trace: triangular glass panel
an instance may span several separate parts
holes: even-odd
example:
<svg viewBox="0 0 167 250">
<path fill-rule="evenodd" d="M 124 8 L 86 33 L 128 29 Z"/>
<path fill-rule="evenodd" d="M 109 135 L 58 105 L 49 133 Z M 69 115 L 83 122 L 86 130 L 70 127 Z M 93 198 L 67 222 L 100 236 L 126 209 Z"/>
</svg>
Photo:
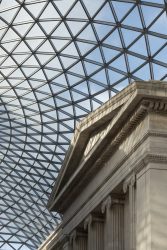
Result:
<svg viewBox="0 0 167 250">
<path fill-rule="evenodd" d="M 121 44 L 120 36 L 118 30 L 116 30 L 110 34 L 104 41 L 104 43 L 109 45 L 118 47 L 122 47 L 122 42 Z"/>
<path fill-rule="evenodd" d="M 19 41 L 20 37 L 10 28 L 6 33 L 2 40 L 0 41 L 2 42 L 6 41 L 11 40 L 11 36 L 13 40 L 18 39 Z"/>
<path fill-rule="evenodd" d="M 61 85 L 62 87 L 64 85 L 66 88 L 68 86 L 66 78 L 64 74 L 62 74 L 51 81 L 54 83 L 57 83 Z"/>
<path fill-rule="evenodd" d="M 45 38 L 45 35 L 38 25 L 39 24 L 35 24 L 31 29 L 26 36 L 27 38 L 30 37 L 34 38 L 35 37 L 40 37 L 38 36 L 43 37 Z"/>
<path fill-rule="evenodd" d="M 32 18 L 24 8 L 20 8 L 20 10 L 16 17 L 14 21 L 14 25 L 16 23 L 22 22 L 21 23 L 30 21 L 34 21 L 33 20 Z"/>
<path fill-rule="evenodd" d="M 65 74 L 67 75 L 70 86 L 72 86 L 81 81 L 83 79 L 81 77 L 72 75 L 73 74 Z M 71 72 L 71 69 L 70 70 Z"/>
<path fill-rule="evenodd" d="M 166 77 L 167 70 L 166 72 L 166 67 L 164 67 L 160 65 L 153 63 L 154 75 L 154 79 L 157 80 L 161 80 L 165 75 Z"/>
<path fill-rule="evenodd" d="M 62 56 L 60 56 L 60 58 L 62 62 L 64 67 L 67 68 L 72 65 L 78 60 L 76 59 Z"/>
<path fill-rule="evenodd" d="M 12 58 L 10 57 L 8 57 L 3 63 L 1 66 L 5 67 L 8 66 L 12 67 L 13 65 L 15 68 L 16 64 Z"/>
<path fill-rule="evenodd" d="M 88 85 L 86 81 L 82 82 L 74 87 L 73 89 L 75 90 L 75 89 L 80 91 L 86 94 L 87 96 L 89 94 Z"/>
<path fill-rule="evenodd" d="M 147 80 L 151 79 L 150 72 L 149 64 L 147 62 L 147 64 L 143 66 L 143 67 L 133 74 L 134 76 L 139 78 L 140 80 L 144 80 L 149 81 Z"/>
<path fill-rule="evenodd" d="M 73 5 L 74 1 L 75 0 L 68 0 L 65 5 L 63 1 L 55 1 L 55 4 L 56 6 L 63 16 L 64 16 L 71 7 Z"/>
<path fill-rule="evenodd" d="M 166 12 L 163 12 L 163 13 L 153 25 L 151 26 L 150 31 L 152 31 L 167 35 L 167 30 L 166 26 L 167 28 L 167 23 Z"/>
<path fill-rule="evenodd" d="M 31 47 L 29 48 L 33 50 L 38 49 L 36 48 L 40 46 L 39 45 L 45 40 L 41 39 L 29 39 L 31 40 L 26 40 L 26 43 Z"/>
<path fill-rule="evenodd" d="M 155 59 L 167 64 L 167 45 L 154 57 Z"/>
<path fill-rule="evenodd" d="M 23 40 L 16 48 L 14 51 L 14 53 L 18 53 L 25 52 L 23 53 L 28 52 L 30 51 L 28 47 Z"/>
<path fill-rule="evenodd" d="M 106 85 L 107 85 L 106 73 L 104 69 L 102 69 L 102 70 L 92 76 L 91 79 L 96 80 L 98 82 L 100 82 Z"/>
<path fill-rule="evenodd" d="M 139 67 L 140 66 L 146 61 L 144 60 L 139 58 L 131 55 L 128 55 L 128 59 L 130 68 L 130 71 L 132 71 Z"/>
<path fill-rule="evenodd" d="M 8 43 L 3 43 L 3 49 L 4 47 L 6 51 L 9 52 L 10 52 L 16 48 L 16 46 L 21 42 L 19 41 L 15 41 L 17 42 L 13 41 L 9 43 L 7 42 Z"/>
<path fill-rule="evenodd" d="M 55 30 L 52 34 L 52 37 L 56 36 L 54 37 L 61 37 L 59 38 L 63 37 L 67 38 L 68 36 L 70 38 L 71 37 L 69 32 L 67 28 L 64 23 L 61 23 Z"/>
<path fill-rule="evenodd" d="M 67 21 L 67 23 L 73 35 L 76 36 L 87 24 L 87 22 L 82 22 L 78 20 L 76 21 Z"/>
<path fill-rule="evenodd" d="M 84 55 L 85 54 L 95 46 L 94 44 L 90 44 L 85 42 L 86 43 L 82 42 L 77 42 L 77 44 L 79 48 L 81 55 Z"/>
<path fill-rule="evenodd" d="M 89 75 L 100 69 L 101 66 L 100 66 L 96 64 L 90 63 L 86 61 L 84 61 L 84 64 L 86 68 L 87 74 Z"/>
<path fill-rule="evenodd" d="M 131 30 L 127 29 L 123 29 L 122 27 L 121 31 L 122 30 L 123 37 L 125 44 L 126 48 L 127 47 L 140 35 L 141 35 L 141 33 Z"/>
<path fill-rule="evenodd" d="M 33 74 L 37 71 L 37 68 L 33 68 L 31 67 L 32 68 L 28 67 L 23 66 L 25 67 L 22 66 L 21 68 L 24 73 L 26 77 L 28 77 Z"/>
<path fill-rule="evenodd" d="M 39 3 L 35 4 L 26 5 L 26 10 L 27 8 L 36 19 L 40 14 L 42 10 L 46 4 L 45 2 L 40 2 L 42 3 L 38 2 Z"/>
<path fill-rule="evenodd" d="M 134 5 L 134 4 L 126 2 L 124 2 L 112 1 L 112 3 L 114 7 L 114 9 L 116 13 L 118 20 L 119 22 L 128 12 L 129 11 L 130 11 Z"/>
<path fill-rule="evenodd" d="M 100 50 L 101 49 L 97 48 L 96 49 L 90 52 L 86 57 L 86 59 L 90 59 L 89 60 L 98 62 L 102 63 L 103 61 Z"/>
<path fill-rule="evenodd" d="M 102 103 L 107 102 L 105 101 L 109 100 L 109 94 L 108 90 L 100 94 L 95 96 L 95 98 L 101 102 Z"/>
<path fill-rule="evenodd" d="M 120 56 L 109 65 L 115 68 L 118 69 L 119 69 L 126 72 L 127 70 L 126 66 L 125 59 L 124 55 L 122 55 Z"/>
<path fill-rule="evenodd" d="M 96 0 L 95 2 L 93 1 L 90 2 L 89 0 L 83 0 L 83 2 L 86 7 L 86 8 L 88 11 L 91 17 L 94 15 L 104 2 L 104 0 Z"/>
<path fill-rule="evenodd" d="M 1 70 L 0 74 L 1 72 L 4 76 L 8 76 L 13 70 L 13 68 L 5 68 L 1 69 Z M 13 75 L 13 74 L 12 73 L 12 75 Z"/>
<path fill-rule="evenodd" d="M 97 84 L 90 81 L 89 80 L 89 84 L 91 95 L 93 95 L 97 93 L 105 90 L 104 86 L 101 86 Z"/>
<path fill-rule="evenodd" d="M 14 28 L 20 35 L 22 38 L 24 36 L 33 24 L 32 23 L 28 23 L 26 24 L 21 24 L 14 26 Z"/>
<path fill-rule="evenodd" d="M 91 105 L 90 100 L 85 100 L 83 101 L 78 103 L 79 105 L 80 106 L 85 108 L 87 113 L 87 110 L 89 113 L 92 109 Z"/>
<path fill-rule="evenodd" d="M 140 17 L 139 12 L 137 7 L 135 7 L 131 13 L 130 11 L 130 13 L 125 19 L 123 22 L 124 25 L 133 26 L 133 27 L 142 28 L 141 18 Z M 133 19 L 133 23 L 132 21 Z"/>
<path fill-rule="evenodd" d="M 144 18 L 144 22 L 145 22 L 147 28 L 149 25 L 150 25 L 153 20 L 154 22 L 154 18 L 155 20 L 156 18 L 160 13 L 162 10 L 161 8 L 153 7 L 154 6 L 141 5 L 142 10 Z"/>
<path fill-rule="evenodd" d="M 127 87 L 129 83 L 128 80 L 129 79 L 126 79 L 122 81 L 118 84 L 114 86 L 114 89 L 118 91 L 120 91 L 126 87 Z"/>
<path fill-rule="evenodd" d="M 78 38 L 85 40 L 96 41 L 96 38 L 93 30 L 90 24 L 79 34 Z"/>
<path fill-rule="evenodd" d="M 66 39 L 68 40 L 56 39 L 51 39 L 52 43 L 56 50 L 56 51 L 60 51 L 61 50 L 69 43 L 70 43 L 70 40 Z"/>
<path fill-rule="evenodd" d="M 123 75 L 118 73 L 112 70 L 109 70 L 108 68 L 108 73 L 111 85 L 112 84 L 113 84 L 118 81 L 125 76 Z"/>
<path fill-rule="evenodd" d="M 53 55 L 45 54 L 41 54 L 43 53 L 39 54 L 36 54 L 36 56 L 39 60 L 41 65 L 43 65 L 52 58 L 55 57 Z"/>
<path fill-rule="evenodd" d="M 98 36 L 100 40 L 104 38 L 104 37 L 114 28 L 108 25 L 100 24 L 96 23 L 98 24 L 95 23 L 94 25 Z"/>
<path fill-rule="evenodd" d="M 38 52 L 44 52 L 53 53 L 54 51 L 54 50 L 49 41 L 47 39 L 38 50 Z"/>
<path fill-rule="evenodd" d="M 92 100 L 93 110 L 95 110 L 101 106 L 102 104 L 102 102 L 95 99 Z"/>
<path fill-rule="evenodd" d="M 59 86 L 55 84 L 50 84 L 53 94 L 60 93 L 58 92 L 64 91 L 65 87 Z"/>
<path fill-rule="evenodd" d="M 162 39 L 162 38 L 150 35 L 148 35 L 149 43 L 151 52 L 151 56 L 152 55 L 157 51 L 166 43 L 166 39 Z"/>
<path fill-rule="evenodd" d="M 83 76 L 85 75 L 83 68 L 83 66 L 81 62 L 76 63 L 73 67 L 72 66 L 69 70 L 69 71 L 80 75 Z"/>
<path fill-rule="evenodd" d="M 147 56 L 148 54 L 147 55 L 147 50 L 145 38 L 143 35 L 139 40 L 137 40 L 135 44 L 134 44 L 128 49 L 136 53 Z"/>
<path fill-rule="evenodd" d="M 78 52 L 74 43 L 70 43 L 62 52 L 64 54 L 78 56 Z"/>
<path fill-rule="evenodd" d="M 57 94 L 55 98 L 56 104 L 56 106 L 59 108 L 63 106 L 65 106 L 69 105 L 70 101 L 68 100 L 62 100 L 62 99 L 58 97 L 58 96 Z"/>
<path fill-rule="evenodd" d="M 2 41 L 2 37 L 7 30 L 7 28 L 5 29 L 1 29 L 0 32 L 0 38 Z"/>
<path fill-rule="evenodd" d="M 37 66 L 39 66 L 39 64 L 34 55 L 31 56 L 27 59 L 29 60 L 27 60 L 22 64 L 24 65 Z"/>
<path fill-rule="evenodd" d="M 72 9 L 67 16 L 67 18 L 74 18 L 74 17 L 76 18 L 87 19 L 87 16 L 80 2 L 81 1 L 77 1 L 75 5 Z"/>
<path fill-rule="evenodd" d="M 61 21 L 46 21 L 42 22 L 41 20 L 40 24 L 44 30 L 46 34 L 50 34 L 55 28 L 59 23 Z"/>
<path fill-rule="evenodd" d="M 75 112 L 78 117 L 79 115 L 79 117 L 84 115 L 84 116 L 88 114 L 88 109 L 85 110 L 81 105 L 80 107 L 78 106 L 79 107 L 75 106 Z"/>
<path fill-rule="evenodd" d="M 0 48 L 0 55 L 3 56 L 7 55 L 7 54 L 1 46 Z"/>
<path fill-rule="evenodd" d="M 120 51 L 115 50 L 107 48 L 108 47 L 101 47 L 103 48 L 103 52 L 105 59 L 106 62 L 108 62 L 114 59 L 120 52 Z"/>
<path fill-rule="evenodd" d="M 72 95 L 75 101 L 86 99 L 87 95 L 85 93 L 76 91 L 74 90 L 72 90 Z"/>
<path fill-rule="evenodd" d="M 53 6 L 51 2 L 50 1 L 40 17 L 40 19 L 48 19 L 48 17 L 51 18 L 55 18 L 53 19 L 60 18 L 59 14 L 58 13 L 54 7 Z"/>
<path fill-rule="evenodd" d="M 46 67 L 49 67 L 57 69 L 62 69 L 62 67 L 58 58 L 59 57 L 55 57 L 55 58 L 50 61 L 50 62 L 46 64 Z"/>
<path fill-rule="evenodd" d="M 96 16 L 95 19 L 96 20 L 110 22 L 115 23 L 115 18 L 114 20 L 113 14 L 111 10 L 111 8 L 109 4 L 110 3 L 106 3 L 104 6 Z"/>
<path fill-rule="evenodd" d="M 46 80 L 45 76 L 43 72 L 43 70 L 39 70 L 39 71 L 35 73 L 32 77 L 33 78 L 44 80 Z"/>
<path fill-rule="evenodd" d="M 1 14 L 0 14 L 3 21 L 3 19 L 8 23 L 6 24 L 10 24 L 14 17 L 17 12 L 18 12 L 19 8 L 13 8 L 12 10 L 10 5 L 10 14 L 9 16 L 9 11 L 6 11 L 2 12 L 1 10 Z M 3 1 L 3 2 L 7 2 L 8 1 Z M 10 3 L 11 5 L 11 0 Z M 2 0 L 1 3 L 2 4 Z"/>
<path fill-rule="evenodd" d="M 57 95 L 57 97 L 61 97 L 65 100 L 67 100 L 71 101 L 70 91 L 69 93 L 69 91 L 65 91 Z"/>
<path fill-rule="evenodd" d="M 47 78 L 47 79 L 51 80 L 52 79 L 56 77 L 56 76 L 60 74 L 60 72 L 55 70 L 45 69 L 44 70 L 46 74 Z"/>
</svg>

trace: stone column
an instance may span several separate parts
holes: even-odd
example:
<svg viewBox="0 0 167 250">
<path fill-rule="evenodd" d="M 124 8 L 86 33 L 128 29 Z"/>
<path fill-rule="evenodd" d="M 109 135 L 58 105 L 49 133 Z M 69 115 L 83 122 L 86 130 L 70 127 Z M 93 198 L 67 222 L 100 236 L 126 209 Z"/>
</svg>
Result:
<svg viewBox="0 0 167 250">
<path fill-rule="evenodd" d="M 129 179 L 125 180 L 124 184 L 123 185 L 123 189 L 124 193 L 127 193 L 128 190 L 129 194 L 129 220 L 130 232 L 129 236 L 130 240 L 130 244 L 129 249 L 131 250 L 135 250 L 136 248 L 136 207 L 135 194 L 136 190 L 135 192 L 136 177 L 134 173 Z"/>
<path fill-rule="evenodd" d="M 87 228 L 88 232 L 88 250 L 103 250 L 104 248 L 104 219 L 99 216 L 90 214 L 85 220 L 84 225 L 84 229 L 86 230 Z"/>
<path fill-rule="evenodd" d="M 70 236 L 70 241 L 72 246 L 72 250 L 87 250 L 87 233 L 82 231 L 78 229 L 74 230 Z"/>
<path fill-rule="evenodd" d="M 124 200 L 115 198 L 111 198 L 111 196 L 108 196 L 104 201 L 101 208 L 103 215 L 105 212 L 104 229 L 104 250 L 123 250 L 124 248 Z"/>
</svg>

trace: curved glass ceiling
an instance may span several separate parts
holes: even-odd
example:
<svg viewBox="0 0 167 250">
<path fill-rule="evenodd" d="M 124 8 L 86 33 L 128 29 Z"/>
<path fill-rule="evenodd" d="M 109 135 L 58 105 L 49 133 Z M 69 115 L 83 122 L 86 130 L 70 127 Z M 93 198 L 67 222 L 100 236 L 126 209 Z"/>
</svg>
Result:
<svg viewBox="0 0 167 250">
<path fill-rule="evenodd" d="M 166 13 L 167 5 L 164 0 L 90 0 L 62 0 L 58 1 L 50 0 L 2 0 L 0 6 L 0 191 L 1 195 L 0 204 L 0 250 L 35 250 L 56 226 L 60 220 L 59 215 L 49 213 L 45 207 L 55 179 L 61 166 L 77 121 L 102 104 L 131 82 L 135 80 L 167 79 L 167 20 Z"/>
</svg>

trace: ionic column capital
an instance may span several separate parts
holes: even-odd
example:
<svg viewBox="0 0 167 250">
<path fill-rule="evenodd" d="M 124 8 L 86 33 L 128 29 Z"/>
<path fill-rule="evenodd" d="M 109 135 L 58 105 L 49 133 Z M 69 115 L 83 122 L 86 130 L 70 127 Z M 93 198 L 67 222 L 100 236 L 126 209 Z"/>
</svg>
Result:
<svg viewBox="0 0 167 250">
<path fill-rule="evenodd" d="M 136 183 L 136 176 L 134 172 L 130 177 L 125 180 L 123 184 L 123 192 L 126 193 L 129 187 L 134 187 Z"/>
<path fill-rule="evenodd" d="M 111 208 L 112 202 L 111 196 L 109 196 L 102 202 L 101 209 L 102 214 L 104 214 L 106 210 L 107 209 Z"/>
<path fill-rule="evenodd" d="M 90 227 L 92 223 L 96 222 L 103 223 L 104 221 L 104 219 L 99 215 L 101 214 L 97 215 L 99 214 L 89 214 L 86 218 L 84 222 L 84 230 L 85 230 L 89 227 Z"/>
<path fill-rule="evenodd" d="M 104 214 L 106 210 L 111 208 L 113 205 L 118 204 L 124 204 L 124 200 L 119 197 L 118 198 L 114 197 L 111 197 L 110 195 L 102 202 L 101 209 L 102 214 Z"/>
<path fill-rule="evenodd" d="M 84 230 L 86 230 L 92 223 L 92 216 L 93 215 L 89 214 L 84 221 Z"/>
<path fill-rule="evenodd" d="M 70 244 L 72 244 L 76 239 L 77 235 L 77 231 L 75 230 L 74 229 L 70 235 Z"/>
</svg>

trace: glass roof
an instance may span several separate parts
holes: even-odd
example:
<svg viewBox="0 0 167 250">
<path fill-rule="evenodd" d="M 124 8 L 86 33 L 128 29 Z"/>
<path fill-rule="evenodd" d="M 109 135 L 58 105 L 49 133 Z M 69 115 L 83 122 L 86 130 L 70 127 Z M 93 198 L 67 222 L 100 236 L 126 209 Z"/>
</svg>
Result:
<svg viewBox="0 0 167 250">
<path fill-rule="evenodd" d="M 0 250 L 35 250 L 56 226 L 60 221 L 60 216 L 55 213 L 48 213 L 46 206 L 55 179 L 60 169 L 72 135 L 77 122 L 134 80 L 167 80 L 167 3 L 163 0 L 90 0 L 2 0 L 0 6 L 0 191 L 1 195 L 0 204 Z"/>
</svg>

